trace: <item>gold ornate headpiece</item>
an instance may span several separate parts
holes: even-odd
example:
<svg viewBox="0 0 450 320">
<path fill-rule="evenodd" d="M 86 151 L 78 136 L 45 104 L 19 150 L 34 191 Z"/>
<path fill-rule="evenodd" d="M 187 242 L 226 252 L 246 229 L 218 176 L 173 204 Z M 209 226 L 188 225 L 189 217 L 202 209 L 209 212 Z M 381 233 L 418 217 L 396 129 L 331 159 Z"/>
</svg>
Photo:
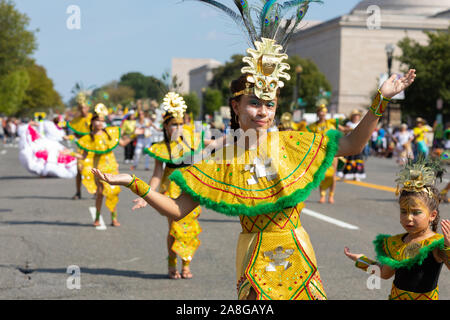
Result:
<svg viewBox="0 0 450 320">
<path fill-rule="evenodd" d="M 414 163 L 411 161 L 408 162 L 405 167 L 400 171 L 396 180 L 397 186 L 396 194 L 397 196 L 404 190 L 411 192 L 426 192 L 430 198 L 434 197 L 434 193 L 431 191 L 430 187 L 435 185 L 436 179 L 440 171 L 442 174 L 445 170 L 440 167 L 440 163 L 437 161 L 433 161 L 426 158 L 421 157 Z"/>
<path fill-rule="evenodd" d="M 187 108 L 187 106 L 185 103 L 184 99 L 178 94 L 174 92 L 171 92 L 167 93 L 163 100 L 163 107 L 166 112 L 164 116 L 164 120 L 165 120 L 170 117 L 176 118 L 175 119 L 180 122 L 184 122 L 183 121 L 184 114 Z"/>
<path fill-rule="evenodd" d="M 290 80 L 290 75 L 283 71 L 291 69 L 288 63 L 281 62 L 288 58 L 287 54 L 280 53 L 283 49 L 281 45 L 276 44 L 274 39 L 261 38 L 262 42 L 258 41 L 255 41 L 256 50 L 251 48 L 246 51 L 251 55 L 243 58 L 243 62 L 248 63 L 248 66 L 242 68 L 241 73 L 250 75 L 246 78 L 248 82 L 254 84 L 253 89 L 248 88 L 234 94 L 235 97 L 240 95 L 253 93 L 259 98 L 265 100 L 271 100 L 275 99 L 278 88 L 284 87 L 284 82 L 279 79 L 284 77 L 286 80 Z"/>
<path fill-rule="evenodd" d="M 107 108 L 104 104 L 100 103 L 96 105 L 94 109 L 95 113 L 99 116 L 99 118 L 103 120 L 107 117 L 108 113 L 109 113 Z"/>
<path fill-rule="evenodd" d="M 234 0 L 234 4 L 239 11 L 235 11 L 218 0 L 196 0 L 220 10 L 232 18 L 243 31 L 248 40 L 250 45 L 255 47 L 247 50 L 249 55 L 242 60 L 249 65 L 241 69 L 243 74 L 248 74 L 246 89 L 233 94 L 234 98 L 246 94 L 254 94 L 259 98 L 265 100 L 274 100 L 278 89 L 285 85 L 281 78 L 290 80 L 290 75 L 283 71 L 291 69 L 288 63 L 282 62 L 289 57 L 282 52 L 298 28 L 299 24 L 305 16 L 310 4 L 314 2 L 323 2 L 319 0 L 307 0 L 285 1 L 281 3 L 276 0 L 257 1 L 243 0 Z"/>
</svg>

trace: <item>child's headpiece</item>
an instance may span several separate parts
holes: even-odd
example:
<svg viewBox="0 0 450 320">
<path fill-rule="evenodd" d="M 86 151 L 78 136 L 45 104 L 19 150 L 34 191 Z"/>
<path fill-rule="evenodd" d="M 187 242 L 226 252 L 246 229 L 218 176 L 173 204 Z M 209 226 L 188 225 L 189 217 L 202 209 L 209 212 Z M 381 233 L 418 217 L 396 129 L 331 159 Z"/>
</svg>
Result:
<svg viewBox="0 0 450 320">
<path fill-rule="evenodd" d="M 273 100 L 276 96 L 278 88 L 282 88 L 285 85 L 281 78 L 290 80 L 290 75 L 284 71 L 291 69 L 289 65 L 283 61 L 287 59 L 288 55 L 283 52 L 292 35 L 296 30 L 300 22 L 304 17 L 309 7 L 309 3 L 314 2 L 323 2 L 319 0 L 306 0 L 286 1 L 281 4 L 274 0 L 261 1 L 257 4 L 250 4 L 250 1 L 244 0 L 233 0 L 239 12 L 239 13 L 217 1 L 209 0 L 196 0 L 211 5 L 223 11 L 235 21 L 243 30 L 253 48 L 249 48 L 247 52 L 250 56 L 244 57 L 242 61 L 249 65 L 241 69 L 242 74 L 248 74 L 247 78 L 246 89 L 233 94 L 233 97 L 252 94 L 263 100 Z M 287 17 L 290 11 L 294 11 L 290 17 Z"/>
<path fill-rule="evenodd" d="M 430 187 L 435 185 L 437 178 L 442 178 L 443 173 L 447 170 L 442 168 L 439 160 L 435 160 L 421 156 L 414 164 L 411 159 L 400 172 L 396 180 L 397 184 L 397 189 L 396 194 L 397 196 L 404 190 L 411 192 L 426 192 L 431 199 L 434 195 Z"/>
<path fill-rule="evenodd" d="M 103 120 L 107 117 L 109 112 L 108 111 L 107 107 L 104 104 L 100 103 L 96 105 L 94 109 L 95 112 L 99 117 L 102 121 Z"/>
</svg>

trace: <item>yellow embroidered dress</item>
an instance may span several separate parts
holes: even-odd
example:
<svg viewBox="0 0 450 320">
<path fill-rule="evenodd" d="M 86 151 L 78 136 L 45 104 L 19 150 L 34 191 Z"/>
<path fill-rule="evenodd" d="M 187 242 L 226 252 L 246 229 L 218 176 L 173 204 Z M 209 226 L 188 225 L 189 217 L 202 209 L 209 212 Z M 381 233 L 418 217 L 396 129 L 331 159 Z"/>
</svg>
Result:
<svg viewBox="0 0 450 320">
<path fill-rule="evenodd" d="M 310 132 L 322 134 L 324 134 L 329 130 L 336 130 L 338 127 L 339 123 L 339 119 L 328 119 L 323 123 L 315 122 L 307 126 L 306 129 Z M 335 172 L 335 170 L 333 166 L 332 166 L 326 171 L 325 175 L 325 179 L 321 182 L 320 187 L 321 190 L 325 190 L 331 187 L 333 183 L 333 179 Z"/>
<path fill-rule="evenodd" d="M 104 130 L 109 134 L 107 135 L 103 130 L 101 133 L 94 135 L 94 139 L 89 135 L 85 135 L 76 142 L 77 145 L 81 150 L 89 152 L 85 160 L 81 161 L 81 170 L 82 182 L 90 194 L 96 193 L 97 187 L 95 183 L 94 177 L 91 171 L 92 168 L 97 168 L 105 173 L 118 174 L 118 170 L 119 166 L 114 155 L 113 150 L 119 145 L 120 133 L 120 127 L 108 127 Z M 105 204 L 111 212 L 115 212 L 116 206 L 119 200 L 118 196 L 120 192 L 120 187 L 107 184 L 109 183 L 102 182 L 103 186 L 103 194 L 106 199 Z"/>
<path fill-rule="evenodd" d="M 165 163 L 165 167 L 159 190 L 159 192 L 168 196 L 174 199 L 178 198 L 181 193 L 180 188 L 173 182 L 169 180 L 169 177 L 176 169 L 186 165 L 185 162 L 192 163 L 192 157 L 203 149 L 202 137 L 189 128 L 183 130 L 183 140 L 179 139 L 170 143 L 170 153 L 165 141 L 153 144 L 150 148 L 145 149 L 144 152 L 157 160 Z M 178 221 L 173 221 L 170 227 L 170 233 L 174 238 L 174 242 L 171 249 L 185 261 L 191 261 L 201 242 L 198 237 L 202 230 L 198 221 L 198 218 L 201 212 L 201 207 L 198 206 L 184 218 Z"/>
<path fill-rule="evenodd" d="M 90 125 L 93 114 L 89 113 L 86 117 L 82 117 L 80 116 L 75 118 L 71 121 L 67 123 L 67 127 L 73 131 L 77 136 L 82 136 L 86 135 L 90 133 Z"/>
<path fill-rule="evenodd" d="M 403 240 L 407 233 L 393 236 L 385 235 L 378 235 L 374 243 L 378 262 L 383 265 L 387 265 L 395 270 L 395 277 L 389 297 L 390 300 L 438 300 L 439 296 L 438 278 L 443 264 L 436 261 L 433 255 L 432 251 L 437 248 L 444 249 L 444 237 L 440 234 L 436 234 L 418 243 L 404 243 Z"/>
<path fill-rule="evenodd" d="M 331 165 L 338 148 L 339 132 L 330 130 L 326 135 L 295 131 L 269 132 L 265 141 L 254 150 L 241 148 L 237 145 L 230 145 L 200 162 L 175 171 L 170 178 L 196 201 L 205 206 L 223 214 L 240 217 L 242 229 L 237 245 L 236 270 L 237 292 L 239 299 L 247 299 L 251 286 L 255 291 L 258 299 L 304 299 L 309 300 L 326 298 L 318 269 L 315 255 L 308 235 L 301 225 L 300 218 L 303 202 L 324 177 L 325 172 Z"/>
</svg>

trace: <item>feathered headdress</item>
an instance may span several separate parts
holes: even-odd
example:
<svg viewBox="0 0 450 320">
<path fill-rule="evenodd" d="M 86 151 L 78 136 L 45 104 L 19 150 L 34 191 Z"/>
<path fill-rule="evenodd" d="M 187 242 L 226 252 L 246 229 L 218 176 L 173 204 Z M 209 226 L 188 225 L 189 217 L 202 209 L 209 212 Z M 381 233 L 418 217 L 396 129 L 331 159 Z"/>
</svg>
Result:
<svg viewBox="0 0 450 320">
<path fill-rule="evenodd" d="M 76 97 L 76 101 L 78 105 L 85 105 L 87 102 L 87 95 L 83 92 L 79 92 Z"/>
<path fill-rule="evenodd" d="M 174 118 L 178 121 L 183 121 L 183 117 L 187 107 L 183 98 L 178 94 L 174 92 L 171 92 L 167 93 L 163 100 L 163 107 L 166 112 L 167 113 L 163 116 L 165 121 L 168 117 L 172 117 Z"/>
<path fill-rule="evenodd" d="M 245 90 L 235 93 L 234 96 L 254 93 L 258 98 L 266 100 L 273 100 L 276 96 L 277 89 L 284 87 L 284 82 L 280 78 L 290 80 L 290 76 L 284 71 L 290 69 L 289 64 L 282 62 L 289 57 L 284 53 L 287 44 L 305 15 L 311 2 L 316 2 L 323 3 L 319 0 L 299 0 L 285 1 L 279 4 L 277 0 L 260 0 L 253 4 L 246 0 L 233 0 L 239 12 L 239 13 L 217 1 L 211 0 L 196 0 L 210 5 L 223 11 L 234 20 L 247 36 L 250 45 L 254 47 L 247 50 L 249 55 L 242 60 L 249 64 L 241 70 L 243 74 L 250 74 L 247 78 L 248 84 Z M 250 84 L 255 85 L 251 89 Z M 287 18 L 291 11 L 291 16 Z"/>
<path fill-rule="evenodd" d="M 442 181 L 442 176 L 446 171 L 441 165 L 440 160 L 435 160 L 421 156 L 414 163 L 411 159 L 398 174 L 398 178 L 396 179 L 397 187 L 396 195 L 398 196 L 403 190 L 411 192 L 426 192 L 431 199 L 433 196 L 433 192 L 429 188 L 430 186 L 434 186 L 439 177 Z"/>
</svg>

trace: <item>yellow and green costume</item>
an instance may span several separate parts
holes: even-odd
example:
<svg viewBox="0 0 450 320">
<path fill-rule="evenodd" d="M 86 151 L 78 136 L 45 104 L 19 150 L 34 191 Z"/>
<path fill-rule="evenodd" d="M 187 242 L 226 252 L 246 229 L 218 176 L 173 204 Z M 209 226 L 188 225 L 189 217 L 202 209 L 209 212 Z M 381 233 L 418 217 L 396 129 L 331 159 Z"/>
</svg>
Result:
<svg viewBox="0 0 450 320">
<path fill-rule="evenodd" d="M 203 140 L 200 134 L 195 134 L 194 130 L 183 130 L 183 140 L 179 139 L 170 143 L 170 153 L 165 141 L 153 144 L 150 148 L 143 150 L 152 157 L 166 164 L 159 189 L 159 192 L 168 196 L 174 199 L 178 198 L 181 194 L 181 190 L 176 183 L 170 181 L 169 176 L 178 168 L 184 165 L 184 161 L 191 163 L 191 157 L 200 152 L 203 147 Z M 198 237 L 202 230 L 198 221 L 198 218 L 201 212 L 201 207 L 198 206 L 184 218 L 178 221 L 173 221 L 170 227 L 170 235 L 173 236 L 174 240 L 171 250 L 181 257 L 184 263 L 191 261 L 200 244 Z"/>
<path fill-rule="evenodd" d="M 315 256 L 309 237 L 301 225 L 300 216 L 304 201 L 323 179 L 326 171 L 332 164 L 334 156 L 338 148 L 339 132 L 330 129 L 326 135 L 295 131 L 273 132 L 268 133 L 266 139 L 255 150 L 240 148 L 239 144 L 228 146 L 200 162 L 175 171 L 169 178 L 178 184 L 182 190 L 202 205 L 221 213 L 232 216 L 239 216 L 242 228 L 237 247 L 236 271 L 237 291 L 239 299 L 246 299 L 252 287 L 255 291 L 258 299 L 326 299 Z"/>
<path fill-rule="evenodd" d="M 90 133 L 90 125 L 93 115 L 94 114 L 90 113 L 85 117 L 80 116 L 75 118 L 71 121 L 66 123 L 68 128 L 74 132 L 76 136 L 84 136 Z"/>
<path fill-rule="evenodd" d="M 86 135 L 79 139 L 76 143 L 79 149 L 88 152 L 88 154 L 85 160 L 81 161 L 81 168 L 82 182 L 89 193 L 94 194 L 98 190 L 91 169 L 93 168 L 97 168 L 105 173 L 118 174 L 118 170 L 119 166 L 114 155 L 113 151 L 119 144 L 121 131 L 119 127 L 108 127 L 102 132 L 91 137 L 91 135 Z M 112 186 L 105 182 L 101 182 L 103 185 L 103 194 L 106 199 L 105 204 L 111 212 L 115 212 L 116 206 L 119 200 L 118 196 L 120 192 L 120 186 Z"/>
<path fill-rule="evenodd" d="M 441 270 L 442 264 L 435 261 L 432 251 L 437 248 L 444 249 L 444 237 L 440 234 L 436 234 L 418 243 L 404 243 L 403 240 L 407 233 L 394 236 L 379 234 L 374 242 L 377 259 L 380 264 L 389 266 L 395 270 L 395 277 L 389 298 L 391 300 L 438 300 L 439 296 L 439 288 L 437 284 L 438 278 Z"/>
<path fill-rule="evenodd" d="M 310 132 L 324 134 L 329 130 L 337 130 L 339 123 L 339 119 L 329 119 L 324 122 L 320 123 L 317 121 L 307 126 L 306 129 Z M 321 192 L 326 192 L 327 189 L 331 188 L 334 180 L 335 170 L 334 166 L 330 166 L 326 172 L 324 180 L 321 182 L 320 187 Z"/>
</svg>

